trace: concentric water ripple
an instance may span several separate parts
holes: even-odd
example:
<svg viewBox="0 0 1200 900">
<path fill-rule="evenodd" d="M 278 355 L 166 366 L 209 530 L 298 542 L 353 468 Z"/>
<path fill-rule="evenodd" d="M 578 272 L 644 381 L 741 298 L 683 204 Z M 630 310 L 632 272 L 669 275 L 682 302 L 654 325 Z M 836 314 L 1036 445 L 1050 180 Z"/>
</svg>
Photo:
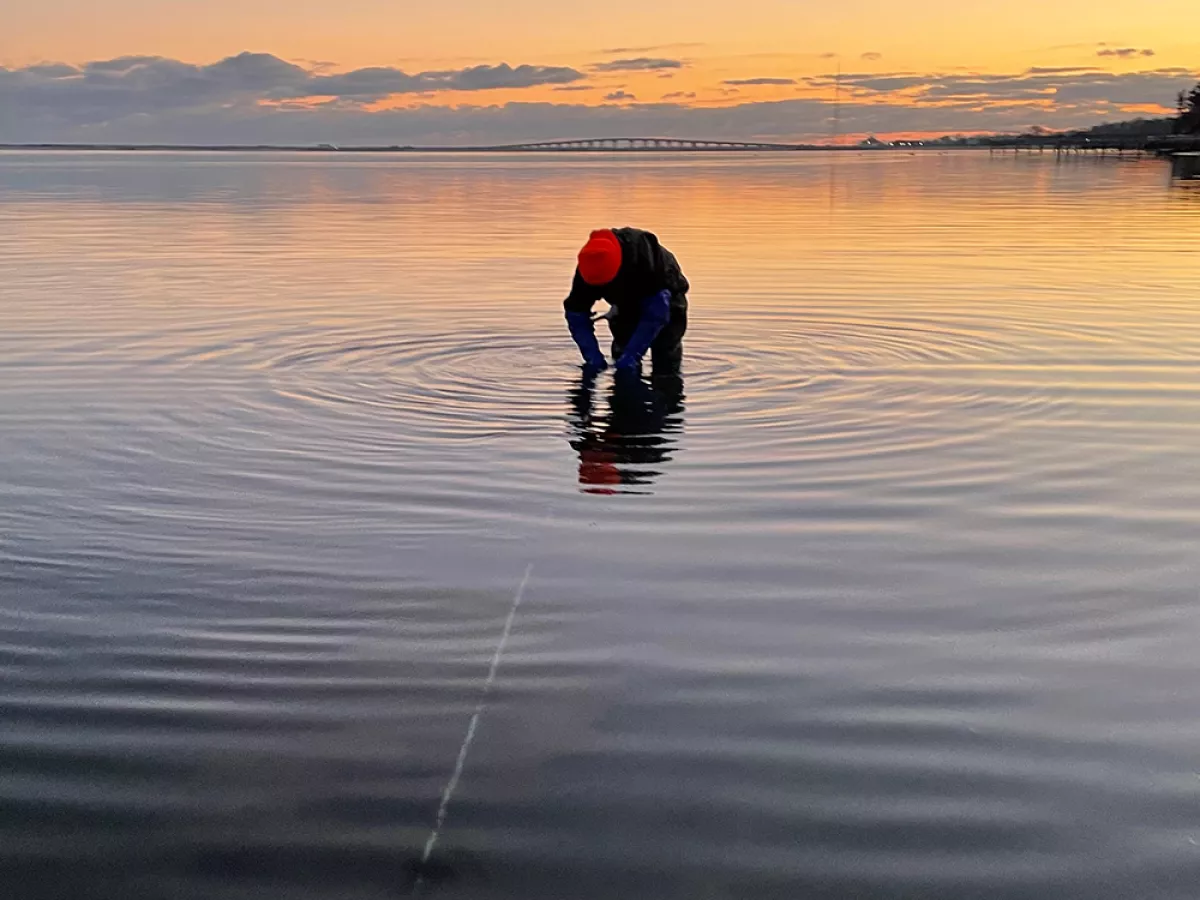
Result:
<svg viewBox="0 0 1200 900">
<path fill-rule="evenodd" d="M 332 416 L 380 417 L 404 435 L 431 434 L 450 440 L 542 429 L 558 408 L 557 397 L 565 371 L 562 342 L 542 333 L 523 336 L 457 332 L 425 334 L 410 338 L 386 337 L 322 344 L 289 352 L 263 364 L 272 387 L 283 400 L 314 404 Z"/>
<path fill-rule="evenodd" d="M 115 469 L 132 453 L 183 467 L 202 447 L 224 471 L 222 490 L 287 489 L 288 478 L 307 480 L 314 464 L 339 470 L 338 482 L 305 483 L 307 494 L 333 498 L 355 483 L 366 485 L 388 472 L 466 472 L 455 451 L 565 434 L 580 455 L 581 477 L 605 460 L 616 463 L 628 485 L 652 486 L 680 445 L 706 450 L 701 463 L 721 472 L 728 485 L 744 481 L 748 490 L 801 478 L 813 486 L 861 473 L 860 459 L 926 478 L 928 453 L 982 444 L 1029 421 L 1044 421 L 1056 414 L 1052 370 L 1027 361 L 1022 379 L 1005 372 L 1026 352 L 978 322 L 958 328 L 927 320 L 856 320 L 748 311 L 706 326 L 702 316 L 687 339 L 678 410 L 621 419 L 619 442 L 598 448 L 567 399 L 581 384 L 574 350 L 561 327 L 547 328 L 544 316 L 525 332 L 426 330 L 415 336 L 360 328 L 266 330 L 252 317 L 241 323 L 238 341 L 196 328 L 146 336 L 102 352 L 93 345 L 76 345 L 66 352 L 89 370 L 115 365 L 123 378 L 144 370 L 163 380 L 204 385 L 185 406 L 164 404 L 136 427 L 121 432 L 119 442 L 89 451 Z M 553 487 L 512 454 L 493 463 L 470 489 L 478 497 L 496 494 L 497 479 L 523 481 L 545 503 Z M 587 426 L 612 431 L 611 374 L 600 378 Z"/>
<path fill-rule="evenodd" d="M 875 407 L 879 422 L 869 422 L 874 400 L 905 399 L 920 406 L 920 393 L 930 394 L 928 416 L 982 403 L 986 398 L 987 363 L 1015 352 L 995 339 L 923 325 L 823 320 L 723 319 L 716 331 L 689 336 L 683 377 L 688 391 L 702 397 L 706 420 L 747 427 L 803 428 L 806 419 L 829 435 L 842 433 L 844 424 L 870 444 L 893 427 L 886 410 Z M 482 332 L 433 332 L 416 337 L 355 335 L 336 340 L 317 340 L 259 363 L 281 403 L 312 403 L 312 414 L 365 418 L 395 428 L 397 441 L 432 435 L 447 439 L 477 439 L 544 430 L 559 411 L 558 395 L 572 377 L 574 352 L 563 333 L 538 330 L 525 335 Z M 1034 415 L 1048 400 L 1031 389 L 996 399 L 995 413 L 986 420 L 1001 428 L 1021 415 Z M 957 384 L 940 384 L 938 365 L 978 365 L 974 389 L 956 371 Z M 754 339 L 769 327 L 770 346 Z M 839 421 L 839 407 L 850 422 Z"/>
</svg>

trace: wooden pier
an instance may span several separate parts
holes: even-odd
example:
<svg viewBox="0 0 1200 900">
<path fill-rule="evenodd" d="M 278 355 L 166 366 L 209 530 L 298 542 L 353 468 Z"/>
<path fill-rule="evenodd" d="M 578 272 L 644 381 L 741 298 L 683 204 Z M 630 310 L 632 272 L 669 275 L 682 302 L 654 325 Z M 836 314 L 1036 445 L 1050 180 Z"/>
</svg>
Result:
<svg viewBox="0 0 1200 900">
<path fill-rule="evenodd" d="M 1017 137 L 986 139 L 981 143 L 994 153 L 1045 153 L 1050 152 L 1061 155 L 1118 155 L 1151 154 L 1163 156 L 1191 153 L 1200 153 L 1200 135 L 1177 135 L 1146 137 L 1112 136 L 1077 136 L 1057 134 L 1025 135 Z"/>
</svg>

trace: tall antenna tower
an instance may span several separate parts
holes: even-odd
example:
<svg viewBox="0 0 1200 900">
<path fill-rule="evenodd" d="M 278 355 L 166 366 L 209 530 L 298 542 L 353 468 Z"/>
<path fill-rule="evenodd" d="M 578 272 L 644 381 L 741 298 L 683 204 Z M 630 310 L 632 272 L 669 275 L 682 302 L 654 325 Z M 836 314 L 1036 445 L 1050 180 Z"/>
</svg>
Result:
<svg viewBox="0 0 1200 900">
<path fill-rule="evenodd" d="M 839 57 L 838 59 L 835 80 L 835 93 L 832 125 L 831 144 L 837 145 L 839 138 L 840 114 L 840 92 L 841 62 Z"/>
</svg>

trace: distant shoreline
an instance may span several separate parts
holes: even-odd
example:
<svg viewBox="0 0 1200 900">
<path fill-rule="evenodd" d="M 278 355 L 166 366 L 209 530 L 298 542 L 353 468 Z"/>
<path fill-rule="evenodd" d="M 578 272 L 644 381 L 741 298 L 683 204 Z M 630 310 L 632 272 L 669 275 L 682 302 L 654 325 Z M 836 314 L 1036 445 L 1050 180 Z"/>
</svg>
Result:
<svg viewBox="0 0 1200 900">
<path fill-rule="evenodd" d="M 293 144 L 176 144 L 100 143 L 0 143 L 0 151 L 238 153 L 404 154 L 627 154 L 668 153 L 672 154 L 925 151 L 937 150 L 1114 151 L 1162 153 L 1167 154 L 1200 150 L 1200 136 L 1157 136 L 1147 137 L 1071 135 L 991 136 L 972 138 L 860 142 L 852 144 L 795 144 L 648 138 L 612 138 L 491 145 L 457 146 Z"/>
<path fill-rule="evenodd" d="M 57 151 L 188 152 L 295 152 L 318 153 L 496 153 L 503 152 L 526 153 L 640 153 L 655 152 L 674 153 L 839 151 L 881 149 L 852 145 L 794 145 L 760 146 L 752 150 L 723 147 L 667 148 L 568 148 L 530 149 L 520 145 L 476 146 L 419 146 L 397 145 L 331 146 L 297 145 L 191 145 L 159 144 L 38 144 L 0 144 L 0 151 L 52 150 Z M 883 149 L 917 149 L 905 147 L 888 147 Z"/>
</svg>

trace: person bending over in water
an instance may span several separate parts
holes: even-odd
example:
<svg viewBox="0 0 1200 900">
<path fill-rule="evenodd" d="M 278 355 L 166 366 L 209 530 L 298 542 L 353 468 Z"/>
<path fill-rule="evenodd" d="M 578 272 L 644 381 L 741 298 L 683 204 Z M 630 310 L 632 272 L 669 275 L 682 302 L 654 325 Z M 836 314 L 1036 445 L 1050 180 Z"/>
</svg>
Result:
<svg viewBox="0 0 1200 900">
<path fill-rule="evenodd" d="M 687 325 L 689 285 L 674 255 L 660 244 L 656 234 L 633 227 L 594 230 L 579 254 L 570 294 L 563 303 L 571 336 L 579 348 L 586 367 L 598 371 L 608 366 L 594 332 L 594 322 L 605 317 L 612 336 L 612 354 L 617 372 L 638 372 L 645 352 L 650 351 L 655 374 L 677 372 L 682 356 L 682 341 Z M 593 305 L 602 298 L 611 306 L 604 316 L 592 318 Z"/>
</svg>

